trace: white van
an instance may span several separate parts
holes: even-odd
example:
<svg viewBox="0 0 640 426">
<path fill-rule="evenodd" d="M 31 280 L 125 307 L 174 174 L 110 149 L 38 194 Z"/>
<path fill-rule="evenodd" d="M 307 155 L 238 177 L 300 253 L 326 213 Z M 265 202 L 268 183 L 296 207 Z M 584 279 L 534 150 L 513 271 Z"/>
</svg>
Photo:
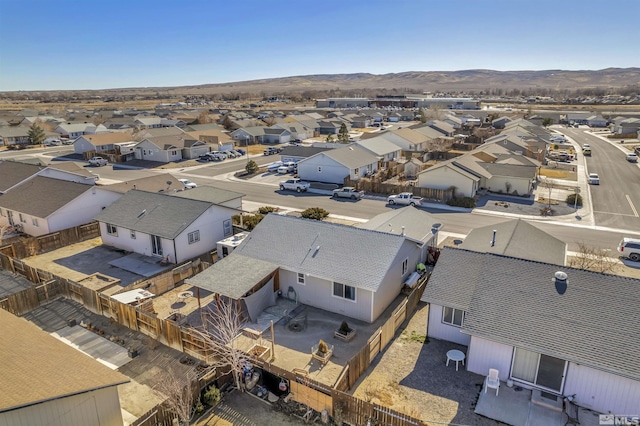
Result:
<svg viewBox="0 0 640 426">
<path fill-rule="evenodd" d="M 636 262 L 640 262 L 640 240 L 636 239 L 627 238 L 623 238 L 618 247 L 618 252 L 624 257 L 629 258 L 629 260 Z"/>
</svg>

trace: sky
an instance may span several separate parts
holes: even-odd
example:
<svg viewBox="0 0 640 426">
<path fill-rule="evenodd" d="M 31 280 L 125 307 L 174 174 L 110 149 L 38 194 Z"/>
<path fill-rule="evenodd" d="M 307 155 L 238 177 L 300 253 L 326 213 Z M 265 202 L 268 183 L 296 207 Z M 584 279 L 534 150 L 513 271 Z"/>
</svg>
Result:
<svg viewBox="0 0 640 426">
<path fill-rule="evenodd" d="M 639 0 L 449 0 L 90 0 L 0 0 L 0 91 L 35 90 L 62 90 L 176 86 L 221 83 L 302 75 L 356 73 L 384 74 L 411 71 L 451 71 L 472 69 L 513 70 L 595 70 L 613 67 L 640 67 Z"/>
</svg>

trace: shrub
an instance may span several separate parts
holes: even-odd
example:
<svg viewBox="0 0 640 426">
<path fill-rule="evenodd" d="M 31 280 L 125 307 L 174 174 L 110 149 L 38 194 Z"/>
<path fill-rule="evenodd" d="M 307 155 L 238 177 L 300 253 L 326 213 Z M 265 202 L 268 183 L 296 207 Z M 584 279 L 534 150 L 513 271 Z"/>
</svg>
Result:
<svg viewBox="0 0 640 426">
<path fill-rule="evenodd" d="M 220 391 L 216 386 L 212 385 L 206 390 L 206 391 L 203 395 L 204 402 L 209 406 L 213 405 L 219 401 L 221 397 Z"/>
<path fill-rule="evenodd" d="M 267 215 L 268 213 L 275 212 L 279 210 L 277 207 L 267 206 L 263 206 L 258 209 L 258 212 L 263 215 Z"/>
<path fill-rule="evenodd" d="M 467 208 L 475 208 L 476 206 L 476 201 L 474 198 L 470 197 L 463 197 L 461 198 L 454 198 L 448 201 L 447 202 L 446 204 L 450 206 L 460 207 Z"/>
<path fill-rule="evenodd" d="M 261 214 L 257 214 L 255 215 L 242 215 L 242 224 L 243 228 L 250 231 L 254 229 L 260 222 L 265 216 Z M 240 215 L 234 215 L 232 218 L 233 223 L 240 227 Z"/>
<path fill-rule="evenodd" d="M 314 208 L 309 208 L 305 210 L 300 214 L 304 218 L 318 220 L 322 220 L 328 216 L 329 212 L 319 207 L 312 207 Z"/>
<path fill-rule="evenodd" d="M 328 351 L 328 347 L 327 343 L 322 340 L 320 340 L 318 346 L 318 352 L 322 354 L 326 354 Z"/>
<path fill-rule="evenodd" d="M 567 196 L 566 201 L 567 204 L 573 206 L 573 205 L 582 206 L 583 204 L 583 200 L 581 195 L 579 194 L 575 194 L 575 193 Z M 576 199 L 577 196 L 577 201 Z"/>
<path fill-rule="evenodd" d="M 245 171 L 249 174 L 253 174 L 257 172 L 259 168 L 258 164 L 253 160 L 249 160 L 251 161 L 248 161 L 245 167 Z"/>
</svg>

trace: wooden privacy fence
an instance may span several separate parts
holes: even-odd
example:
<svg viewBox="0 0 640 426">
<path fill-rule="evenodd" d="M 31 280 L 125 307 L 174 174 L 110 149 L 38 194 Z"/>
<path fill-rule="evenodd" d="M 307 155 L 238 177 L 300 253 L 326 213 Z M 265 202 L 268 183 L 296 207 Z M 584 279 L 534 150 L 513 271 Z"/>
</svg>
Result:
<svg viewBox="0 0 640 426">
<path fill-rule="evenodd" d="M 395 333 L 416 309 L 425 287 L 428 281 L 429 275 L 425 275 L 419 281 L 417 285 L 392 313 L 388 320 L 374 332 L 364 347 L 346 364 L 333 387 L 338 390 L 343 391 L 349 390 L 357 381 L 363 372 L 367 370 L 371 363 L 379 353 L 383 351 L 386 347 L 393 339 Z"/>
<path fill-rule="evenodd" d="M 26 237 L 7 245 L 0 246 L 0 253 L 10 256 L 17 259 L 21 259 L 43 253 L 82 241 L 100 236 L 99 226 L 98 222 L 92 222 L 88 224 L 81 225 L 38 237 Z"/>
<path fill-rule="evenodd" d="M 453 192 L 449 189 L 444 189 L 426 188 L 414 186 L 408 183 L 399 183 L 399 184 L 379 182 L 364 178 L 357 180 L 352 180 L 348 178 L 345 178 L 344 183 L 345 186 L 351 186 L 368 193 L 381 194 L 397 194 L 403 192 L 409 192 L 416 196 L 422 197 L 428 200 L 443 201 L 447 201 L 453 198 Z"/>
</svg>

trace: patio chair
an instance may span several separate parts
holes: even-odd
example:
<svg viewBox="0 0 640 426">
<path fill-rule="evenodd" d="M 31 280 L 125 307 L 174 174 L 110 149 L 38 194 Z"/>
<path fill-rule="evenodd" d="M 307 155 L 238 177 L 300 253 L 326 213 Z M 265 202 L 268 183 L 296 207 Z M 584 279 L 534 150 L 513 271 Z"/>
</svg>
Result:
<svg viewBox="0 0 640 426">
<path fill-rule="evenodd" d="M 496 390 L 496 396 L 498 396 L 500 384 L 499 375 L 499 370 L 495 369 L 489 369 L 489 375 L 486 377 L 485 382 L 485 387 L 484 392 L 487 393 L 487 388 L 491 388 Z"/>
</svg>

